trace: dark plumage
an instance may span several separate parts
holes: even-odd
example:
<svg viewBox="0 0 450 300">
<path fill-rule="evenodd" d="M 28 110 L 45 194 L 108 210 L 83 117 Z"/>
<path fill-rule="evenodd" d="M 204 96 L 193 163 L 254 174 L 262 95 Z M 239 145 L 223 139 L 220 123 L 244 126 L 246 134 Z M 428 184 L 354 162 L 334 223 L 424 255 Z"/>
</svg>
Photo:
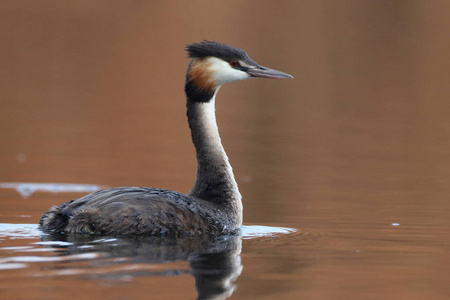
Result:
<svg viewBox="0 0 450 300">
<path fill-rule="evenodd" d="M 96 192 L 66 203 L 58 207 L 54 207 L 44 214 L 40 220 L 41 229 L 57 232 L 70 232 L 109 235 L 124 235 L 135 234 L 158 235 L 164 236 L 169 235 L 192 235 L 203 233 L 207 227 L 210 233 L 217 234 L 228 233 L 232 225 L 229 216 L 230 212 L 225 209 L 220 210 L 218 205 L 201 199 L 193 198 L 183 194 L 168 190 L 140 187 L 119 187 Z"/>
</svg>

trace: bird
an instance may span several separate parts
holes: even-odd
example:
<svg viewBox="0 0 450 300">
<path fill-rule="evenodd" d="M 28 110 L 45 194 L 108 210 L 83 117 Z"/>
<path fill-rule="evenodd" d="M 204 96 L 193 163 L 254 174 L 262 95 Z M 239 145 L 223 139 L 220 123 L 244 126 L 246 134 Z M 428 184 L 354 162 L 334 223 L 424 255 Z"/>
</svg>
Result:
<svg viewBox="0 0 450 300">
<path fill-rule="evenodd" d="M 244 50 L 222 43 L 207 40 L 187 45 L 185 49 L 190 59 L 185 80 L 185 88 L 188 124 L 191 131 L 192 141 L 196 151 L 197 166 L 196 179 L 193 187 L 188 194 L 164 189 L 145 187 L 118 187 L 97 191 L 82 197 L 51 208 L 40 217 L 39 227 L 42 231 L 52 233 L 105 235 L 120 236 L 135 235 L 170 236 L 221 235 L 236 234 L 242 225 L 243 215 L 242 198 L 226 153 L 222 145 L 215 116 L 215 101 L 217 93 L 223 84 L 253 78 L 267 78 L 271 79 L 294 78 L 289 74 L 261 66 L 248 56 Z"/>
</svg>

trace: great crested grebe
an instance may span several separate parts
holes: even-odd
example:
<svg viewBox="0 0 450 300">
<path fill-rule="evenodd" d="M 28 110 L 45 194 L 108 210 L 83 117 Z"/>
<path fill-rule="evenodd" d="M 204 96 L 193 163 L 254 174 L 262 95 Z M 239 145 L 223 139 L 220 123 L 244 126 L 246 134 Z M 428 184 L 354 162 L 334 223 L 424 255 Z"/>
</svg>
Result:
<svg viewBox="0 0 450 300">
<path fill-rule="evenodd" d="M 222 84 L 254 77 L 267 78 L 293 78 L 290 74 L 262 67 L 250 58 L 245 51 L 217 42 L 205 41 L 189 45 L 185 48 L 191 60 L 187 70 L 185 89 L 187 100 L 187 115 L 197 159 L 197 174 L 195 184 L 188 195 L 169 190 L 143 187 L 119 187 L 98 191 L 52 208 L 41 216 L 39 223 L 41 230 L 48 232 L 81 233 L 108 235 L 193 235 L 205 233 L 214 234 L 230 234 L 236 232 L 242 224 L 243 210 L 240 194 L 227 156 L 221 143 L 215 116 L 215 97 Z"/>
</svg>

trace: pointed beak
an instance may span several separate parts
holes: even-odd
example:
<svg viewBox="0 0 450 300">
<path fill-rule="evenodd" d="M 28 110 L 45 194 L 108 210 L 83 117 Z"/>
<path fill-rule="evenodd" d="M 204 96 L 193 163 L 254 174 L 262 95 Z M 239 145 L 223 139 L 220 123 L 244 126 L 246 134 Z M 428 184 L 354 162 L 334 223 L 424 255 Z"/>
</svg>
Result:
<svg viewBox="0 0 450 300">
<path fill-rule="evenodd" d="M 290 78 L 294 78 L 294 77 L 286 73 L 279 71 L 260 66 L 259 67 L 246 69 L 246 72 L 252 76 L 253 77 L 265 78 L 276 79 Z"/>
</svg>

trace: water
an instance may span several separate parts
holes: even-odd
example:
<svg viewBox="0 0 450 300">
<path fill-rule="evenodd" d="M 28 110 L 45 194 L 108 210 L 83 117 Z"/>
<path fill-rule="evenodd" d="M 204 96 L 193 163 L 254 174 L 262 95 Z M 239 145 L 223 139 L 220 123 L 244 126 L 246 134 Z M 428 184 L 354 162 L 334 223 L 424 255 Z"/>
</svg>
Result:
<svg viewBox="0 0 450 300">
<path fill-rule="evenodd" d="M 0 6 L 0 54 L 4 59 L 0 71 L 0 299 L 195 299 L 199 293 L 213 293 L 217 299 L 450 299 L 450 246 L 450 163 L 449 40 L 449 4 L 445 1 L 332 1 L 282 1 L 170 2 L 38 2 L 1 1 Z M 183 45 L 204 39 L 217 40 L 243 47 L 260 64 L 292 74 L 295 80 L 250 80 L 223 86 L 217 98 L 217 115 L 222 141 L 232 164 L 243 198 L 245 226 L 269 226 L 249 229 L 241 236 L 194 240 L 121 239 L 114 237 L 45 236 L 35 228 L 39 218 L 48 208 L 106 186 L 149 186 L 188 192 L 195 178 L 195 157 L 185 116 L 183 83 L 187 62 Z"/>
<path fill-rule="evenodd" d="M 32 281 L 18 292 L 15 285 L 10 285 L 10 281 L 2 281 L 0 288 L 3 296 L 10 298 L 33 298 L 33 294 L 45 299 L 57 298 L 64 294 L 70 295 L 73 288 L 78 289 L 76 281 L 94 281 L 102 285 L 116 286 L 125 285 L 131 286 L 141 278 L 176 277 L 192 276 L 195 280 L 195 288 L 199 299 L 218 299 L 230 297 L 236 288 L 235 282 L 242 272 L 243 266 L 241 261 L 242 241 L 260 238 L 277 238 L 283 235 L 297 233 L 293 229 L 262 226 L 244 226 L 240 235 L 215 237 L 188 238 L 120 237 L 115 237 L 76 235 L 67 236 L 59 234 L 51 235 L 40 232 L 35 224 L 0 224 L 0 240 L 2 244 L 0 248 L 0 272 L 7 272 L 8 278 L 22 278 L 21 283 Z M 49 279 L 53 282 L 63 281 L 68 285 L 53 291 Z M 163 298 L 178 297 L 184 293 L 166 291 Z M 22 241 L 20 246 L 15 246 L 18 239 Z M 117 299 L 127 295 L 118 294 Z"/>
<path fill-rule="evenodd" d="M 55 192 L 53 193 L 62 192 L 83 192 L 87 193 L 97 191 L 101 189 L 106 189 L 108 186 L 103 186 L 88 184 L 72 184 L 68 183 L 64 184 L 58 183 L 9 183 L 3 182 L 5 183 L 0 183 L 0 188 L 7 189 L 9 188 L 14 189 L 25 199 L 30 197 L 34 192 L 38 191 Z"/>
</svg>

